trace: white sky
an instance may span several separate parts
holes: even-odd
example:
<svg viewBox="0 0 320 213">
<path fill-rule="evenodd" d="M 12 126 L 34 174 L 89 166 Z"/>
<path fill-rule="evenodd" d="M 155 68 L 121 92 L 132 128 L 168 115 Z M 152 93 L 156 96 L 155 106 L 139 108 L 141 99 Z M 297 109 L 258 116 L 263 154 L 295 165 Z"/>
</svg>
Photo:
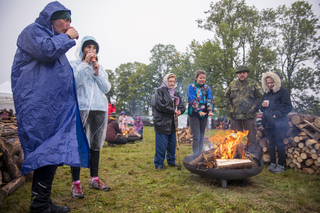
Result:
<svg viewBox="0 0 320 213">
<path fill-rule="evenodd" d="M 80 33 L 80 41 L 84 35 L 91 35 L 95 37 L 100 45 L 99 60 L 104 68 L 115 70 L 120 64 L 137 61 L 142 63 L 149 64 L 150 52 L 155 45 L 160 43 L 166 45 L 170 44 L 174 45 L 178 51 L 184 52 L 193 39 L 201 42 L 213 37 L 212 32 L 206 31 L 197 27 L 195 20 L 206 18 L 204 11 L 209 10 L 210 2 L 217 2 L 217 0 L 90 0 L 60 0 L 61 3 L 71 10 L 72 14 L 72 21 L 71 25 Z M 0 84 L 10 79 L 12 63 L 16 49 L 16 40 L 21 31 L 28 25 L 34 22 L 45 5 L 52 1 L 46 0 L 0 0 L 0 47 L 3 49 L 0 52 Z M 260 10 L 264 8 L 276 7 L 283 4 L 290 5 L 296 0 L 270 0 L 266 1 L 256 0 L 245 0 L 249 6 L 255 5 Z M 309 3 L 313 4 L 314 13 L 319 16 L 320 14 L 319 0 L 308 0 Z M 75 59 L 74 53 L 77 47 L 73 47 L 67 54 L 69 60 Z"/>
</svg>

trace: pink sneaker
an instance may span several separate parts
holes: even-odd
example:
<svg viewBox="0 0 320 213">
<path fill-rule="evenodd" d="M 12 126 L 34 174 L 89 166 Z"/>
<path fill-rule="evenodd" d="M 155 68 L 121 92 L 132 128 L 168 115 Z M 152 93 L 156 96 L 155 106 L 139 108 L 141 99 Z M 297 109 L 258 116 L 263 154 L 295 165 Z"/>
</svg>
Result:
<svg viewBox="0 0 320 213">
<path fill-rule="evenodd" d="M 94 188 L 92 189 L 97 189 L 103 191 L 109 191 L 110 189 L 110 187 L 106 185 L 105 184 L 100 182 L 99 179 L 94 179 L 96 180 L 90 181 L 89 187 L 90 189 Z M 104 181 L 102 178 L 101 180 L 104 182 Z"/>
<path fill-rule="evenodd" d="M 74 198 L 79 198 L 77 199 L 81 198 L 84 198 L 84 194 L 83 194 L 80 182 L 78 183 L 73 183 L 71 190 L 72 196 Z"/>
</svg>

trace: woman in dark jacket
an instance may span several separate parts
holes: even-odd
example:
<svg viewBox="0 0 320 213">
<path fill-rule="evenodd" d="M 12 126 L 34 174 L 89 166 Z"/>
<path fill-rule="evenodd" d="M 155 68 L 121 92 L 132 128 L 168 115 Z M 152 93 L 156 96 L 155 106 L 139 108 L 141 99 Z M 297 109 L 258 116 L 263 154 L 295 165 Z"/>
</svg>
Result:
<svg viewBox="0 0 320 213">
<path fill-rule="evenodd" d="M 126 138 L 125 137 L 120 134 L 122 134 L 122 130 L 119 127 L 119 125 L 117 121 L 117 114 L 114 112 L 112 112 L 109 117 L 107 127 L 106 140 L 109 144 L 113 144 L 110 146 L 114 146 L 114 144 L 126 144 L 127 142 Z"/>
<path fill-rule="evenodd" d="M 276 173 L 281 173 L 285 171 L 284 167 L 285 155 L 285 146 L 283 142 L 286 133 L 289 126 L 287 115 L 292 109 L 292 106 L 289 91 L 285 88 L 281 87 L 281 80 L 278 73 L 270 72 L 265 72 L 262 77 L 262 86 L 265 92 L 263 97 L 263 101 L 259 109 L 263 112 L 262 123 L 265 129 L 269 142 L 270 165 L 268 168 L 269 171 Z M 276 159 L 275 146 L 277 146 L 278 156 L 278 165 L 276 165 Z"/>
<path fill-rule="evenodd" d="M 154 126 L 156 141 L 156 149 L 154 161 L 155 167 L 156 169 L 165 170 L 163 164 L 165 157 L 167 151 L 167 162 L 169 166 L 178 166 L 175 162 L 176 136 L 176 130 L 175 125 L 174 118 L 184 113 L 185 109 L 184 105 L 178 92 L 174 91 L 175 81 L 176 83 L 176 78 L 174 74 L 170 73 L 164 77 L 162 85 L 156 90 L 152 105 L 153 109 L 154 121 Z"/>
</svg>

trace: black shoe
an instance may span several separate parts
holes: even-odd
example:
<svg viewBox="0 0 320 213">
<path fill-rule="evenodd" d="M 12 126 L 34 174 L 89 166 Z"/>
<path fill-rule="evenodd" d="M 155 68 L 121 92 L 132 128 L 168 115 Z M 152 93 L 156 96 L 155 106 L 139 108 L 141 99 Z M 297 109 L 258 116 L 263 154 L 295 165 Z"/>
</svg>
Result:
<svg viewBox="0 0 320 213">
<path fill-rule="evenodd" d="M 70 208 L 68 207 L 61 207 L 56 205 L 51 202 L 49 205 L 48 212 L 53 213 L 65 213 L 70 211 Z"/>
<path fill-rule="evenodd" d="M 115 147 L 115 144 L 111 143 L 108 142 L 108 146 L 111 147 Z"/>
<path fill-rule="evenodd" d="M 158 166 L 160 167 L 155 167 L 155 169 L 160 170 L 164 170 L 166 169 L 162 166 Z"/>
<path fill-rule="evenodd" d="M 171 167 L 178 167 L 179 165 L 175 163 L 171 164 L 167 164 Z"/>
</svg>

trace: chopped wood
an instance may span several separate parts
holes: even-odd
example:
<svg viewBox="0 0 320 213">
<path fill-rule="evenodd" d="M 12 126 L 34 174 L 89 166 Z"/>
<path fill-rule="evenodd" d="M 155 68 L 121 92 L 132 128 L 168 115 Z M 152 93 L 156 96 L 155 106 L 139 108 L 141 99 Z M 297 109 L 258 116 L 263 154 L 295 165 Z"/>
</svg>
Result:
<svg viewBox="0 0 320 213">
<path fill-rule="evenodd" d="M 317 117 L 314 122 L 314 125 L 318 128 L 320 128 L 320 117 Z"/>
<path fill-rule="evenodd" d="M 303 168 L 303 173 L 308 174 L 313 174 L 314 172 L 315 171 L 311 168 Z"/>
<path fill-rule="evenodd" d="M 292 124 L 296 125 L 300 124 L 304 122 L 304 120 L 306 120 L 310 122 L 314 122 L 314 121 L 316 117 L 312 115 L 310 115 L 296 114 L 292 116 L 291 119 Z"/>
<path fill-rule="evenodd" d="M 10 195 L 24 183 L 25 183 L 26 179 L 26 177 L 25 176 L 21 176 L 17 178 L 16 178 L 6 185 L 0 189 L 0 206 L 2 202 L 2 200 L 3 198 L 8 196 Z"/>
<path fill-rule="evenodd" d="M 304 122 L 311 126 L 313 129 L 319 133 L 320 133 L 320 129 L 319 129 L 311 123 L 309 121 L 305 120 L 304 121 Z"/>
<path fill-rule="evenodd" d="M 310 167 L 312 164 L 313 166 L 314 160 L 312 159 L 307 159 L 305 162 L 306 165 Z"/>
<path fill-rule="evenodd" d="M 298 142 L 298 147 L 302 149 L 305 145 L 305 143 L 301 142 L 299 144 Z"/>
<path fill-rule="evenodd" d="M 216 164 L 216 168 L 219 169 L 249 169 L 253 167 L 253 162 L 251 160 L 245 159 L 217 159 L 215 160 Z"/>
</svg>

